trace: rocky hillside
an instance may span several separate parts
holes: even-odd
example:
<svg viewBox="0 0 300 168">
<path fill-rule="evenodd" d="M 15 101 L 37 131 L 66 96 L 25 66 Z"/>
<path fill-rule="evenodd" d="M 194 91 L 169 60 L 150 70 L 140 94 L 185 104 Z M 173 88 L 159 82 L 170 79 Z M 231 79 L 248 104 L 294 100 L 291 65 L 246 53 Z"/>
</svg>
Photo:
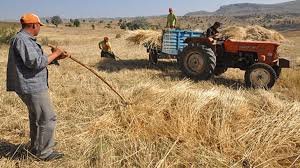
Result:
<svg viewBox="0 0 300 168">
<path fill-rule="evenodd" d="M 237 16 L 249 15 L 258 14 L 293 14 L 300 15 L 300 0 L 294 0 L 296 1 L 284 2 L 286 3 L 270 4 L 262 4 L 244 3 L 234 4 L 222 6 L 217 11 L 213 12 L 200 11 L 196 12 L 187 13 L 186 16 L 199 16 L 216 15 Z"/>
</svg>

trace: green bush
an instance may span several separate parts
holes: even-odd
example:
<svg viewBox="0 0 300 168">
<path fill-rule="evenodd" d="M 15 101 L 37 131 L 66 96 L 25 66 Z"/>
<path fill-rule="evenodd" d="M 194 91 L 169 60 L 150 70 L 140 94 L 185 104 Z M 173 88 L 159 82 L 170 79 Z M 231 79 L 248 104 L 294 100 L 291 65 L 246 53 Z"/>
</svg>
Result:
<svg viewBox="0 0 300 168">
<path fill-rule="evenodd" d="M 109 23 L 104 27 L 110 29 L 112 28 L 112 25 Z"/>
<path fill-rule="evenodd" d="M 124 22 L 120 24 L 120 29 L 122 29 L 126 30 L 127 28 L 126 22 L 125 24 Z"/>
<path fill-rule="evenodd" d="M 141 17 L 142 18 L 139 18 L 135 20 L 134 20 L 131 22 L 125 23 L 123 22 L 120 26 L 121 29 L 125 29 L 129 28 L 127 29 L 131 30 L 143 29 L 146 30 L 151 28 L 150 22 L 149 24 L 146 20 L 146 19 Z"/>
<path fill-rule="evenodd" d="M 58 26 L 58 25 L 63 23 L 62 18 L 61 20 L 60 16 L 53 16 L 51 19 L 51 23 L 55 25 L 57 28 Z"/>
<path fill-rule="evenodd" d="M 0 44 L 9 44 L 11 38 L 17 33 L 17 29 L 16 28 L 8 27 L 3 27 L 1 28 L 0 29 Z"/>
<path fill-rule="evenodd" d="M 119 26 L 123 23 L 123 19 L 120 19 L 118 23 L 118 27 Z"/>
<path fill-rule="evenodd" d="M 79 27 L 80 26 L 80 22 L 79 19 L 75 19 L 73 24 L 74 24 L 75 27 Z"/>
</svg>

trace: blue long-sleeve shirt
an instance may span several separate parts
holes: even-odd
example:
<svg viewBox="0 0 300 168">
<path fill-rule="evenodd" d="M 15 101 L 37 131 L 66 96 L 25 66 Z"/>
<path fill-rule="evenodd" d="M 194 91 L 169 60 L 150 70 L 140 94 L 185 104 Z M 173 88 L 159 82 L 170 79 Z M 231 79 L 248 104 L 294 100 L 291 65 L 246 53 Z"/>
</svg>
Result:
<svg viewBox="0 0 300 168">
<path fill-rule="evenodd" d="M 14 91 L 19 94 L 23 94 L 36 93 L 48 89 L 48 71 L 47 67 L 48 63 L 48 56 L 44 55 L 43 51 L 40 45 L 36 42 L 36 38 L 32 36 L 25 31 L 21 30 L 11 39 L 9 52 L 8 56 L 7 71 L 7 91 Z"/>
</svg>

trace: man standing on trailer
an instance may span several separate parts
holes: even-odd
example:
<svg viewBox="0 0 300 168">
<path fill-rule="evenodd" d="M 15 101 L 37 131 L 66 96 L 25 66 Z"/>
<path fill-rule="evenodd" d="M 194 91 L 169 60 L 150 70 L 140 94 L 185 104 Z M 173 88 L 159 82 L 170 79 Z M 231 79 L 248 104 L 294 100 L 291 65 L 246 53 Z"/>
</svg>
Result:
<svg viewBox="0 0 300 168">
<path fill-rule="evenodd" d="M 169 8 L 169 15 L 167 17 L 167 23 L 166 28 L 171 28 L 172 29 L 176 28 L 177 20 L 177 18 L 174 13 L 172 8 Z"/>
</svg>

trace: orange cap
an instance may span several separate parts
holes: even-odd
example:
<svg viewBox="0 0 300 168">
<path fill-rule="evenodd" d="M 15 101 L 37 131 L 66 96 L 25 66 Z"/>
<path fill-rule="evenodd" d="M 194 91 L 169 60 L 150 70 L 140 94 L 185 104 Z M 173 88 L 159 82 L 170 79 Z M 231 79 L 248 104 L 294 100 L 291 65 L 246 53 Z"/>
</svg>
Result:
<svg viewBox="0 0 300 168">
<path fill-rule="evenodd" d="M 42 23 L 37 15 L 30 13 L 26 13 L 28 14 L 24 14 L 21 18 L 20 20 L 21 24 L 33 24 L 38 23 L 42 26 L 44 26 L 44 24 Z"/>
</svg>

